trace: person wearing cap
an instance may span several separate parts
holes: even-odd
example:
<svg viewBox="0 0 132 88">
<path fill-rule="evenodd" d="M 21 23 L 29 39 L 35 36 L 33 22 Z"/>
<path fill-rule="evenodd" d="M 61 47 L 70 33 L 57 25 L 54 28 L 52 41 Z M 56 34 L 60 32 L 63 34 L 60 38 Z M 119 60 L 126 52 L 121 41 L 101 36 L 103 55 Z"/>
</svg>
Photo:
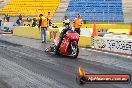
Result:
<svg viewBox="0 0 132 88">
<path fill-rule="evenodd" d="M 69 21 L 68 16 L 65 16 L 65 19 L 63 21 L 63 25 L 65 26 L 70 25 L 70 19 Z"/>
<path fill-rule="evenodd" d="M 39 24 L 39 29 L 41 26 L 41 37 L 42 43 L 46 43 L 46 36 L 47 24 L 47 17 L 43 16 L 43 14 L 40 14 L 39 17 L 40 17 Z"/>
<path fill-rule="evenodd" d="M 81 16 L 82 15 L 78 14 L 78 17 L 73 20 L 73 25 L 76 33 L 77 32 L 79 35 L 80 33 L 80 29 L 83 23 L 83 19 L 82 21 Z"/>
</svg>

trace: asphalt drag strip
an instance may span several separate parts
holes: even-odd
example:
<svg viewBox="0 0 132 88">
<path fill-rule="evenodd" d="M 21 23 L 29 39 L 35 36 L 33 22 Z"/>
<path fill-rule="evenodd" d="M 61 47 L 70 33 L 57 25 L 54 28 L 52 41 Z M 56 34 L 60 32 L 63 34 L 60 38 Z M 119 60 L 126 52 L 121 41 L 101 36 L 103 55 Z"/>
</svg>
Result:
<svg viewBox="0 0 132 88">
<path fill-rule="evenodd" d="M 88 73 L 95 73 L 93 74 L 102 73 L 123 73 L 132 74 L 132 72 L 128 70 L 124 69 L 118 68 L 117 67 L 99 63 L 99 62 L 87 60 L 82 59 L 84 58 L 73 59 L 68 57 L 60 56 L 56 56 L 52 54 L 46 53 L 40 50 L 39 50 L 25 46 L 20 45 L 20 46 L 9 44 L 11 43 L 6 43 L 0 42 L 0 82 L 1 86 L 3 86 L 6 88 L 106 88 L 107 85 L 107 88 L 131 88 L 132 86 L 132 84 L 87 84 L 82 86 L 77 84 L 76 81 L 76 74 L 77 68 L 81 65 L 85 68 Z M 90 56 L 91 59 L 93 58 L 94 60 L 94 56 L 92 55 Z M 88 57 L 89 57 L 89 56 L 85 56 Z"/>
</svg>

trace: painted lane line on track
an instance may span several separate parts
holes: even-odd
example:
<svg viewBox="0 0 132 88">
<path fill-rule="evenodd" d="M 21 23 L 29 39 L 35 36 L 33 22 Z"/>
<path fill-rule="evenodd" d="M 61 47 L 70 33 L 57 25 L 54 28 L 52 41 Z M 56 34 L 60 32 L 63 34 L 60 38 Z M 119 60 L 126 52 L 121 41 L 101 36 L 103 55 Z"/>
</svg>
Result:
<svg viewBox="0 0 132 88">
<path fill-rule="evenodd" d="M 126 58 L 132 59 L 132 56 L 123 55 L 113 52 L 113 53 L 105 51 L 98 50 L 92 49 L 88 48 L 90 49 L 86 48 L 80 48 L 83 50 L 87 50 L 96 52 L 101 53 L 107 54 L 111 55 L 118 56 Z"/>
</svg>

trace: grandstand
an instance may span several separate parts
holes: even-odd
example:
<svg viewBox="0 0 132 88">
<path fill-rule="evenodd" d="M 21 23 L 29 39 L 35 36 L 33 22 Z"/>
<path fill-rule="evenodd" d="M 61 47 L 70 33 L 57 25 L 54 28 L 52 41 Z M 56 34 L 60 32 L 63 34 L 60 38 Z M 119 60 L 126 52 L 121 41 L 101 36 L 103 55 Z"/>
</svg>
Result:
<svg viewBox="0 0 132 88">
<path fill-rule="evenodd" d="M 131 3 L 132 5 L 132 0 L 70 0 L 68 7 L 67 5 L 67 10 L 66 10 L 62 12 L 67 14 L 64 14 L 70 17 L 70 20 L 73 20 L 77 15 L 79 13 L 81 14 L 83 19 L 85 22 L 86 23 L 95 21 L 98 22 L 111 23 L 109 22 L 114 23 L 116 22 L 121 23 L 127 22 L 128 23 L 132 21 L 132 7 Z M 62 18 L 60 14 L 61 13 L 57 13 L 55 17 L 58 19 L 57 22 L 62 22 Z M 57 16 L 58 14 L 59 17 L 57 18 Z M 58 12 L 60 11 L 56 11 Z M 58 18 L 60 17 L 60 19 Z M 56 21 L 56 19 L 54 20 Z"/>
<path fill-rule="evenodd" d="M 81 14 L 83 19 L 87 21 L 110 21 L 123 22 L 124 20 L 122 9 L 122 1 L 120 0 L 76 0 L 78 1 L 74 0 L 71 0 L 70 4 L 69 5 L 67 10 L 67 14 L 66 15 L 70 16 L 70 19 L 73 20 L 76 16 L 77 14 L 76 13 L 78 13 L 80 13 Z M 73 14 L 68 14 L 70 13 L 71 13 L 71 11 Z M 75 14 L 74 14 L 73 11 L 74 12 L 75 12 Z"/>
<path fill-rule="evenodd" d="M 96 21 L 97 22 L 131 22 L 132 16 L 132 0 L 10 0 L 10 2 L 5 5 L 0 12 L 0 14 L 4 14 L 7 13 L 11 16 L 17 16 L 20 14 L 22 14 L 24 16 L 37 16 L 41 13 L 46 13 L 47 15 L 47 12 L 51 12 L 53 17 L 53 22 L 62 22 L 64 16 L 66 15 L 70 17 L 70 20 L 73 20 L 77 15 L 79 12 L 82 16 L 82 20 L 83 19 L 85 23 Z"/>
<path fill-rule="evenodd" d="M 26 16 L 37 16 L 41 13 L 43 13 L 48 14 L 46 13 L 51 12 L 51 15 L 52 17 L 57 8 L 59 4 L 60 0 L 10 0 L 10 2 L 3 8 L 2 9 L 0 12 L 1 14 L 5 14 L 5 13 L 10 15 L 11 16 L 17 16 L 21 14 L 21 15 Z"/>
</svg>

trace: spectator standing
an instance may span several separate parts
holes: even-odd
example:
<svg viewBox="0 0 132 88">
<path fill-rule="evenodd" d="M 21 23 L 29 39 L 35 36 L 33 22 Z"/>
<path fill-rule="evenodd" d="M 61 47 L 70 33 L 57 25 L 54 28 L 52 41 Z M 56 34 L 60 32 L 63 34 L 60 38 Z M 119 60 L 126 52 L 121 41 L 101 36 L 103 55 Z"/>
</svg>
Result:
<svg viewBox="0 0 132 88">
<path fill-rule="evenodd" d="M 0 25 L 1 27 L 2 18 L 0 16 Z"/>
<path fill-rule="evenodd" d="M 8 15 L 5 15 L 7 22 L 9 22 L 10 18 L 11 17 L 7 14 Z"/>
<path fill-rule="evenodd" d="M 42 43 L 46 43 L 46 33 L 48 20 L 45 16 L 42 15 L 44 14 L 40 14 L 39 17 L 40 17 L 39 24 L 39 29 L 41 26 L 41 37 Z"/>
<path fill-rule="evenodd" d="M 70 25 L 70 19 L 69 21 L 68 16 L 65 16 L 65 19 L 63 20 L 63 24 L 66 28 L 67 25 Z"/>
<path fill-rule="evenodd" d="M 31 17 L 28 16 L 27 18 L 27 22 L 31 22 L 32 21 Z"/>
<path fill-rule="evenodd" d="M 5 16 L 2 21 L 3 22 L 8 22 Z"/>
<path fill-rule="evenodd" d="M 37 21 L 35 17 L 34 17 L 32 21 L 32 27 L 38 26 L 37 25 Z"/>
<path fill-rule="evenodd" d="M 78 14 L 78 17 L 73 20 L 73 25 L 75 30 L 79 35 L 80 33 L 80 29 L 83 23 L 83 19 L 82 21 L 81 16 L 82 15 Z"/>
<path fill-rule="evenodd" d="M 48 26 L 51 26 L 52 22 L 51 21 L 51 15 L 49 11 L 48 13 L 47 20 L 48 22 Z"/>
<path fill-rule="evenodd" d="M 18 26 L 22 26 L 23 24 L 22 18 L 20 16 L 16 22 L 18 25 Z"/>
<path fill-rule="evenodd" d="M 1 28 L 2 18 L 0 16 L 0 31 L 1 33 Z"/>
<path fill-rule="evenodd" d="M 19 18 L 20 19 L 22 19 L 22 15 L 20 13 Z"/>
</svg>

